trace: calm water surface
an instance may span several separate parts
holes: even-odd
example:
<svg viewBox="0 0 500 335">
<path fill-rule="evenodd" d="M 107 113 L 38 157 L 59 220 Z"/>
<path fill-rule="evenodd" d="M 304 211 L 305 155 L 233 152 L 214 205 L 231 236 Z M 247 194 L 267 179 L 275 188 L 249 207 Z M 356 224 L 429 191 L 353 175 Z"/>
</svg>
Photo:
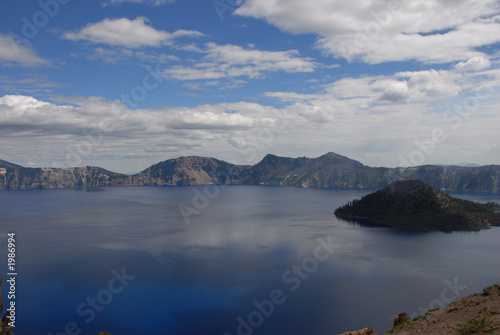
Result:
<svg viewBox="0 0 500 335">
<path fill-rule="evenodd" d="M 474 233 L 407 233 L 383 227 L 355 225 L 336 219 L 332 213 L 336 207 L 370 192 L 366 190 L 307 189 L 281 187 L 231 186 L 220 189 L 213 187 L 142 187 L 0 192 L 0 276 L 6 278 L 7 269 L 5 233 L 15 230 L 17 247 L 16 335 L 51 334 L 97 334 L 104 329 L 115 335 L 218 334 L 333 334 L 374 325 L 379 333 L 391 328 L 389 317 L 404 311 L 411 315 L 440 305 L 454 296 L 449 287 L 467 286 L 470 293 L 496 281 L 499 273 L 500 228 Z M 456 196 L 479 201 L 500 201 L 499 195 L 460 194 Z M 179 210 L 179 204 L 185 210 L 193 210 L 188 225 Z M 4 281 L 3 299 L 8 302 Z M 209 198 L 200 197 L 204 192 Z"/>
</svg>

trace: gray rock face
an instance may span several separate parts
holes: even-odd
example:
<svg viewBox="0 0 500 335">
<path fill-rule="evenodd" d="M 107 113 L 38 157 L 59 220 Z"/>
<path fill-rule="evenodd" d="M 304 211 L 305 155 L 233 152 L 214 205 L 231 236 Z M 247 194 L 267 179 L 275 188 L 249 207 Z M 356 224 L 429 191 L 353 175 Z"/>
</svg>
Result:
<svg viewBox="0 0 500 335">
<path fill-rule="evenodd" d="M 365 166 L 361 163 L 343 156 L 332 153 L 328 153 L 320 157 L 311 159 L 306 157 L 298 158 L 285 158 L 272 155 L 268 155 L 259 163 L 249 168 L 247 173 L 240 183 L 245 184 L 255 184 L 278 185 L 302 187 L 345 187 L 350 188 L 354 187 L 369 188 L 381 187 L 388 184 L 384 174 L 388 169 L 383 168 L 373 168 Z"/>
<path fill-rule="evenodd" d="M 135 175 L 126 179 L 124 183 L 128 185 L 182 185 L 219 184 L 237 184 L 240 178 L 240 174 L 246 168 L 212 158 L 191 156 L 189 157 L 182 157 L 165 161 L 158 163 Z"/>
<path fill-rule="evenodd" d="M 13 335 L 12 331 L 12 327 L 8 325 L 9 321 L 8 315 L 9 317 L 10 313 L 8 310 L 1 321 L 0 319 L 0 335 Z M 4 303 L 2 299 L 0 298 L 0 313 L 2 312 L 4 307 Z M 0 278 L 0 297 L 1 297 L 2 289 L 2 278 Z"/>
<path fill-rule="evenodd" d="M 393 327 L 396 327 L 402 325 L 411 321 L 413 320 L 406 314 L 408 313 L 400 313 L 395 319 L 393 323 Z"/>
<path fill-rule="evenodd" d="M 26 168 L 0 160 L 0 190 L 65 188 L 74 187 L 133 185 L 195 185 L 215 183 L 255 185 L 276 185 L 300 187 L 379 188 L 383 187 L 397 180 L 418 179 L 436 188 L 454 191 L 500 193 L 500 165 L 476 167 L 441 166 L 423 166 L 407 168 L 398 168 L 368 167 L 359 162 L 334 153 L 328 153 L 318 158 L 291 158 L 268 155 L 260 162 L 252 166 L 242 166 L 211 158 L 194 156 L 171 159 L 155 164 L 134 176 L 127 176 L 96 167 L 62 168 Z"/>
<path fill-rule="evenodd" d="M 374 328 L 370 327 L 356 331 L 348 332 L 346 332 L 339 335 L 375 335 Z"/>
<path fill-rule="evenodd" d="M 69 188 L 83 186 L 115 186 L 123 184 L 125 176 L 118 174 L 96 167 L 80 167 L 76 168 L 15 168 L 7 169 L 3 174 L 0 170 L 0 189 L 9 190 L 46 189 L 65 188 Z"/>
</svg>

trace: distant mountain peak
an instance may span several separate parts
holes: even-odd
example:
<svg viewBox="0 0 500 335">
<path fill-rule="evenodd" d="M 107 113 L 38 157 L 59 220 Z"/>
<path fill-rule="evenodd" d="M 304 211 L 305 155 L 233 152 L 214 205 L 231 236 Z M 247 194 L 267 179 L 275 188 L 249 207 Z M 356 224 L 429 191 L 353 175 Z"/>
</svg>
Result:
<svg viewBox="0 0 500 335">
<path fill-rule="evenodd" d="M 275 159 L 278 158 L 282 158 L 282 157 L 269 153 L 261 160 Z"/>
<path fill-rule="evenodd" d="M 88 167 L 83 169 L 72 168 L 44 169 L 28 168 L 0 160 L 0 190 L 9 189 L 58 188 L 81 186 L 152 185 L 197 185 L 217 183 L 255 185 L 275 185 L 303 187 L 375 188 L 380 189 L 388 185 L 391 181 L 398 180 L 419 179 L 440 190 L 475 192 L 500 193 L 500 166 L 496 165 L 468 168 L 452 166 L 436 166 L 430 165 L 407 168 L 390 168 L 365 166 L 360 162 L 333 152 L 329 152 L 316 158 L 300 157 L 291 158 L 268 154 L 258 163 L 253 165 L 237 165 L 211 157 L 195 156 L 184 156 L 161 161 L 129 177 L 101 169 Z M 411 190 L 402 184 L 394 183 L 386 192 L 403 192 Z M 55 178 L 58 174 L 65 177 Z M 66 175 L 70 171 L 72 176 Z M 417 188 L 414 184 L 411 189 Z"/>
<path fill-rule="evenodd" d="M 462 163 L 453 164 L 454 166 L 467 167 L 481 167 L 482 165 L 474 163 L 464 162 L 460 162 Z"/>
<path fill-rule="evenodd" d="M 11 163 L 0 159 L 0 167 L 9 169 L 11 168 L 15 169 L 24 168 L 23 166 Z"/>
<path fill-rule="evenodd" d="M 343 158 L 348 158 L 346 157 L 333 152 L 329 152 L 319 157 L 326 157 Z"/>
<path fill-rule="evenodd" d="M 326 160 L 335 164 L 343 164 L 341 163 L 353 165 L 352 164 L 356 165 L 360 167 L 365 166 L 361 162 L 333 152 L 329 152 L 319 157 L 318 160 Z"/>
<path fill-rule="evenodd" d="M 157 163 L 152 166 L 156 166 L 175 162 L 187 163 L 200 162 L 212 160 L 216 160 L 214 158 L 201 156 L 192 155 L 190 156 L 182 156 L 174 158 L 167 159 Z"/>
</svg>

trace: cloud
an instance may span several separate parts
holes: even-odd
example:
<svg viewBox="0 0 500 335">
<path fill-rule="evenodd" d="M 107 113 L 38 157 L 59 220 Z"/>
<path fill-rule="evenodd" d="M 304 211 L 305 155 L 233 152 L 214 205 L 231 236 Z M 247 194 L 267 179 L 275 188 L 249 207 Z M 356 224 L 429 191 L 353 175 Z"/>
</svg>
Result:
<svg viewBox="0 0 500 335">
<path fill-rule="evenodd" d="M 184 111 L 182 112 L 177 112 L 171 126 L 174 129 L 205 129 L 232 130 L 249 129 L 253 124 L 252 118 L 244 115 L 233 113 L 216 113 L 209 111 Z"/>
<path fill-rule="evenodd" d="M 8 76 L 0 75 L 0 89 L 9 94 L 31 94 L 50 93 L 56 88 L 62 87 L 67 85 L 54 82 L 44 75 L 38 74 L 29 74 L 31 75 L 19 76 L 14 77 Z"/>
<path fill-rule="evenodd" d="M 162 5 L 175 3 L 177 0 L 107 0 L 107 2 L 105 2 L 105 5 L 109 4 L 116 5 L 120 5 L 124 3 L 143 4 L 145 4 L 153 6 L 158 6 Z"/>
<path fill-rule="evenodd" d="M 239 15 L 263 19 L 282 30 L 296 34 L 311 33 L 319 35 L 316 46 L 336 57 L 344 58 L 350 61 L 359 60 L 370 64 L 397 61 L 415 60 L 430 63 L 443 63 L 466 60 L 485 55 L 476 48 L 498 43 L 500 39 L 500 4 L 495 0 L 473 0 L 451 1 L 429 0 L 401 1 L 378 0 L 372 1 L 355 0 L 348 3 L 341 0 L 317 0 L 306 2 L 299 0 L 248 0 L 234 12 Z"/>
<path fill-rule="evenodd" d="M 96 61 L 94 60 L 105 62 L 105 63 L 116 64 L 124 60 L 125 59 L 129 59 L 134 53 L 129 49 L 121 50 L 117 50 L 109 48 L 98 47 L 93 50 L 87 57 L 91 60 Z"/>
<path fill-rule="evenodd" d="M 444 101 L 447 105 L 452 101 L 463 101 L 468 99 L 468 94 L 474 97 L 493 96 L 498 95 L 500 83 L 500 70 L 496 69 L 472 73 L 453 70 L 432 70 L 398 72 L 390 75 L 351 77 L 343 78 L 322 86 L 322 92 L 311 94 L 305 94 L 294 92 L 265 92 L 264 96 L 292 105 L 297 104 L 307 104 L 328 109 L 332 109 L 355 113 L 361 110 L 372 111 L 383 106 L 396 110 L 418 105 L 427 106 L 429 111 L 434 109 L 436 102 Z"/>
<path fill-rule="evenodd" d="M 294 92 L 268 92 L 264 93 L 265 96 L 283 101 L 299 102 L 302 101 L 314 99 L 318 97 L 320 95 L 314 94 L 301 94 Z"/>
<path fill-rule="evenodd" d="M 229 103 L 207 104 L 194 107 L 173 107 L 138 109 L 129 109 L 122 101 L 110 101 L 97 97 L 58 97 L 57 103 L 44 101 L 27 96 L 0 96 L 0 127 L 3 159 L 22 164 L 37 158 L 36 166 L 68 166 L 66 158 L 69 153 L 79 152 L 81 160 L 77 165 L 97 165 L 120 172 L 137 172 L 160 160 L 186 155 L 212 156 L 239 164 L 254 164 L 269 152 L 294 157 L 306 155 L 311 157 L 334 151 L 373 166 L 397 166 L 401 164 L 398 158 L 418 149 L 414 140 L 424 141 L 431 138 L 434 130 L 441 129 L 446 133 L 447 141 L 436 146 L 435 154 L 425 158 L 425 164 L 473 161 L 482 164 L 498 163 L 490 158 L 498 156 L 498 137 L 500 98 L 500 71 L 495 68 L 480 72 L 460 71 L 452 67 L 448 70 L 407 71 L 386 75 L 341 78 L 323 86 L 318 92 L 306 94 L 295 92 L 267 92 L 264 97 L 275 100 L 269 105 L 243 101 Z"/>
<path fill-rule="evenodd" d="M 87 54 L 83 56 L 93 61 L 98 61 L 111 64 L 118 64 L 122 65 L 128 62 L 133 62 L 137 63 L 137 61 L 159 64 L 165 64 L 171 61 L 180 60 L 177 56 L 151 51 L 143 52 L 145 51 L 108 47 L 98 47 L 91 50 Z"/>
<path fill-rule="evenodd" d="M 473 75 L 469 76 L 463 73 L 452 70 L 432 70 L 398 72 L 392 75 L 364 76 L 356 78 L 350 77 L 340 79 L 332 83 L 323 86 L 324 94 L 301 94 L 294 92 L 266 92 L 264 96 L 287 102 L 294 103 L 308 101 L 314 101 L 314 105 L 326 99 L 327 103 L 322 106 L 326 108 L 330 102 L 334 106 L 342 106 L 351 105 L 352 102 L 362 108 L 369 109 L 381 103 L 411 103 L 420 102 L 429 103 L 435 100 L 459 96 L 462 90 L 468 89 L 478 84 Z"/>
<path fill-rule="evenodd" d="M 172 45 L 174 38 L 185 37 L 194 37 L 205 36 L 201 33 L 196 31 L 180 30 L 170 33 L 163 31 L 157 30 L 148 25 L 149 21 L 144 17 L 138 17 L 134 20 L 130 20 L 126 18 L 114 19 L 105 19 L 101 22 L 90 24 L 76 32 L 66 32 L 63 37 L 70 40 L 86 40 L 94 43 L 107 44 L 115 46 L 121 46 L 129 48 L 138 48 L 146 46 L 157 47 L 164 45 Z"/>
<path fill-rule="evenodd" d="M 419 101 L 429 99 L 454 96 L 460 92 L 460 88 L 457 82 L 461 77 L 454 72 L 448 71 L 424 70 L 426 71 L 402 72 L 396 74 L 394 78 L 403 78 L 403 80 L 390 79 L 386 81 L 382 81 L 377 84 L 384 92 L 380 99 L 393 102 L 410 101 Z"/>
<path fill-rule="evenodd" d="M 474 57 L 470 59 L 465 62 L 460 62 L 454 66 L 459 71 L 477 71 L 489 68 L 491 64 L 488 58 L 483 56 L 479 56 L 481 57 Z"/>
<path fill-rule="evenodd" d="M 407 82 L 403 81 L 395 80 L 387 80 L 385 84 L 384 92 L 380 98 L 381 101 L 399 102 L 404 101 L 408 99 L 410 95 L 410 91 Z"/>
<path fill-rule="evenodd" d="M 11 108 L 15 111 L 21 114 L 27 110 L 34 109 L 51 105 L 47 102 L 40 101 L 32 97 L 27 96 L 13 95 L 7 95 L 0 98 L 0 104 Z"/>
<path fill-rule="evenodd" d="M 238 113 L 228 105 L 203 105 L 192 109 L 182 108 L 174 108 L 135 110 L 129 110 L 121 101 L 106 101 L 98 97 L 66 99 L 72 104 L 59 105 L 39 100 L 29 96 L 15 95 L 7 95 L 0 98 L 0 127 L 4 134 L 8 133 L 12 136 L 39 136 L 56 135 L 79 136 L 86 130 L 98 130 L 104 122 L 113 124 L 113 136 L 126 140 L 148 136 L 154 137 L 170 131 L 181 131 L 192 130 L 203 131 L 207 130 L 214 131 L 247 129 L 253 125 L 254 121 L 251 117 Z"/>
<path fill-rule="evenodd" d="M 309 58 L 300 56 L 298 50 L 278 51 L 268 51 L 253 49 L 245 49 L 236 45 L 218 45 L 214 43 L 208 43 L 205 48 L 201 51 L 206 54 L 201 61 L 196 64 L 192 67 L 176 66 L 166 69 L 165 73 L 167 77 L 179 80 L 215 80 L 223 78 L 227 78 L 246 77 L 254 79 L 263 77 L 266 72 L 275 72 L 279 71 L 290 72 L 313 72 L 316 66 L 315 62 Z"/>
<path fill-rule="evenodd" d="M 83 98 L 69 98 L 67 103 L 57 104 L 39 100 L 28 96 L 11 95 L 0 97 L 0 130 L 3 134 L 2 145 L 11 149 L 3 151 L 3 159 L 25 155 L 30 162 L 35 157 L 41 166 L 56 165 L 62 167 L 73 165 L 66 161 L 67 155 L 79 153 L 81 160 L 74 164 L 85 165 L 89 164 L 102 166 L 123 171 L 123 164 L 113 165 L 113 156 L 120 161 L 132 157 L 138 157 L 136 165 L 130 163 L 128 172 L 142 170 L 145 166 L 144 158 L 152 164 L 163 158 L 156 153 L 160 152 L 169 152 L 173 155 L 202 154 L 208 155 L 208 151 L 213 151 L 213 155 L 220 155 L 223 151 L 231 150 L 237 155 L 237 151 L 228 144 L 228 139 L 238 134 L 251 132 L 253 127 L 262 128 L 265 122 L 274 122 L 273 108 L 250 103 L 240 103 L 209 105 L 203 105 L 193 108 L 173 108 L 130 110 L 121 101 L 107 101 L 97 97 Z M 13 159 L 25 164 L 22 159 Z"/>
<path fill-rule="evenodd" d="M 0 63 L 4 66 L 13 66 L 34 67 L 44 65 L 48 65 L 50 62 L 37 56 L 34 50 L 28 45 L 23 42 L 21 43 L 17 43 L 21 41 L 14 36 L 12 36 L 0 33 Z"/>
</svg>

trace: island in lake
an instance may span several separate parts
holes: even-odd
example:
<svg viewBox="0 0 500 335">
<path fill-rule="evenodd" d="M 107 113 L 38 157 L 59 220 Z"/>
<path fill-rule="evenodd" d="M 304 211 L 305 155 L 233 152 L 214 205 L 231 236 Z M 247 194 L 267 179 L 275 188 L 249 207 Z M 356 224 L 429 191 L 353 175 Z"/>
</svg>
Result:
<svg viewBox="0 0 500 335">
<path fill-rule="evenodd" d="M 478 231 L 482 229 L 487 229 L 494 225 L 500 225 L 500 213 L 498 213 L 498 204 L 494 203 L 483 204 L 456 198 L 442 192 L 419 180 L 395 181 L 382 189 L 367 195 L 358 200 L 354 200 L 336 209 L 334 213 L 337 217 L 352 221 L 366 221 L 389 226 L 402 230 L 421 231 L 441 231 L 445 232 L 460 231 Z"/>
</svg>

